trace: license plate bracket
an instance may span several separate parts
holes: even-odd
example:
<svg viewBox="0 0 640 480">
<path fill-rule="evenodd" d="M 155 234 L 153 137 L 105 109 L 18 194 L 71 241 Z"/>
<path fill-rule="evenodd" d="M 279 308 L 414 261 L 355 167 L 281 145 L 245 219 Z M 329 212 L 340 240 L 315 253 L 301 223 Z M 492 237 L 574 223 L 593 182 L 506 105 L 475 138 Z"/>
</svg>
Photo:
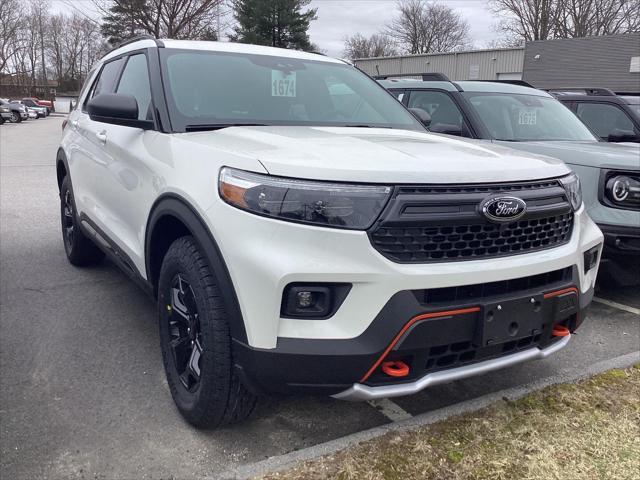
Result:
<svg viewBox="0 0 640 480">
<path fill-rule="evenodd" d="M 486 304 L 483 306 L 480 325 L 480 343 L 483 347 L 528 337 L 541 333 L 543 325 L 543 308 L 544 296 L 540 294 L 522 298 Z"/>
</svg>

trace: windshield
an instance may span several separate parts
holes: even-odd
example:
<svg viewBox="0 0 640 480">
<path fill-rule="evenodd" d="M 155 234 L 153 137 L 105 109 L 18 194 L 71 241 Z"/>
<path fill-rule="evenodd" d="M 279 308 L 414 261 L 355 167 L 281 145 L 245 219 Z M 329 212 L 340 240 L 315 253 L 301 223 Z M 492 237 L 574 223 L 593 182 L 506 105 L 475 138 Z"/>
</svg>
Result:
<svg viewBox="0 0 640 480">
<path fill-rule="evenodd" d="M 514 141 L 595 141 L 597 140 L 584 124 L 567 108 L 558 101 L 552 98 L 530 95 L 504 93 L 464 92 L 463 95 L 468 99 L 493 138 L 497 140 Z"/>
<path fill-rule="evenodd" d="M 398 128 L 425 131 L 421 124 L 394 98 L 374 81 L 356 69 L 346 64 L 261 55 L 161 49 L 163 73 L 173 128 L 178 131 L 187 131 L 241 124 L 265 125 L 345 126 Z"/>
</svg>

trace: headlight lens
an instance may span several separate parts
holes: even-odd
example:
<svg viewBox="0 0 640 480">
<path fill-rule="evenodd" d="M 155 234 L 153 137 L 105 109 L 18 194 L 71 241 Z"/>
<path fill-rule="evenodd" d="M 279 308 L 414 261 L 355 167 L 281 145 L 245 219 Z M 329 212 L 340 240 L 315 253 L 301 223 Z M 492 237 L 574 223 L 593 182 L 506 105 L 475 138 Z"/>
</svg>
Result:
<svg viewBox="0 0 640 480">
<path fill-rule="evenodd" d="M 580 207 L 582 203 L 582 195 L 580 181 L 578 177 L 575 172 L 560 179 L 560 183 L 561 182 L 566 192 L 571 204 L 574 211 L 577 211 Z"/>
<path fill-rule="evenodd" d="M 636 174 L 632 173 L 618 172 L 609 172 L 605 184 L 605 194 L 607 198 L 613 205 L 633 209 L 640 209 L 640 173 Z"/>
<path fill-rule="evenodd" d="M 293 179 L 251 173 L 226 167 L 221 170 L 219 177 L 219 191 L 221 198 L 231 205 L 250 212 L 279 219 L 331 227 L 363 230 L 368 228 L 376 219 L 384 207 L 392 191 L 391 187 L 371 185 L 344 184 Z"/>
</svg>

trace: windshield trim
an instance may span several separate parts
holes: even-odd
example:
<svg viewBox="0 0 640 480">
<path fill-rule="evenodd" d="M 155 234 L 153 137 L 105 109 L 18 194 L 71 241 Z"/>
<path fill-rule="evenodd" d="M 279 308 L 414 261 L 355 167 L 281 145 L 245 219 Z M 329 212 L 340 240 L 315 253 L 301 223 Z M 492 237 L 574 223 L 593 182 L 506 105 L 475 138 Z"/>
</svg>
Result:
<svg viewBox="0 0 640 480">
<path fill-rule="evenodd" d="M 271 126 L 337 127 L 363 127 L 366 123 L 366 127 L 407 130 L 428 133 L 428 129 L 401 103 L 397 101 L 391 92 L 360 70 L 346 63 L 340 62 L 332 62 L 321 59 L 302 59 L 283 56 L 221 51 L 207 50 L 199 50 L 184 48 L 159 48 L 160 71 L 167 108 L 172 126 L 172 130 L 177 133 L 183 133 L 197 130 L 201 126 L 205 131 L 209 125 L 237 124 L 246 123 L 250 125 Z M 194 117 L 187 122 L 180 119 L 183 115 L 178 111 L 171 93 L 167 60 L 172 55 L 177 53 L 188 53 L 204 55 L 227 56 L 244 56 L 248 57 L 255 56 L 279 59 L 286 63 L 292 61 L 313 64 L 328 65 L 335 68 L 352 69 L 372 83 L 399 105 L 397 106 L 406 113 L 406 118 L 411 122 L 406 124 L 365 122 L 354 120 L 339 122 L 279 120 L 268 120 L 257 118 L 237 119 L 213 118 L 209 117 L 203 118 L 201 124 Z"/>
</svg>

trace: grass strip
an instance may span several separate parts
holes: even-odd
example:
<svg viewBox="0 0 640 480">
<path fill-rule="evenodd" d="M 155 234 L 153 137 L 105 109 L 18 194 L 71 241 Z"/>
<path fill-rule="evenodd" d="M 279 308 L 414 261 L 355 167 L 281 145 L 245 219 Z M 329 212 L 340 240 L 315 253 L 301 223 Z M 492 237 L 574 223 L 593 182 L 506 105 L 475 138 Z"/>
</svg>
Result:
<svg viewBox="0 0 640 480">
<path fill-rule="evenodd" d="M 408 432 L 387 434 L 326 457 L 303 463 L 290 470 L 262 476 L 264 480 L 326 479 L 351 480 L 424 480 L 431 479 L 472 480 L 499 479 L 548 480 L 552 479 L 585 480 L 637 480 L 640 476 L 640 363 L 627 369 L 609 371 L 576 383 L 551 386 L 513 401 L 506 399 L 499 403 L 475 412 L 457 416 Z"/>
</svg>

